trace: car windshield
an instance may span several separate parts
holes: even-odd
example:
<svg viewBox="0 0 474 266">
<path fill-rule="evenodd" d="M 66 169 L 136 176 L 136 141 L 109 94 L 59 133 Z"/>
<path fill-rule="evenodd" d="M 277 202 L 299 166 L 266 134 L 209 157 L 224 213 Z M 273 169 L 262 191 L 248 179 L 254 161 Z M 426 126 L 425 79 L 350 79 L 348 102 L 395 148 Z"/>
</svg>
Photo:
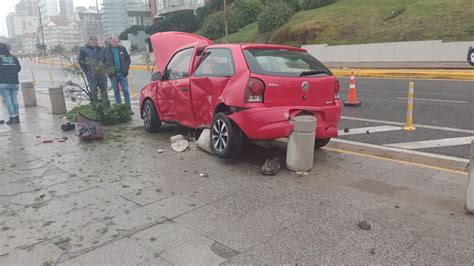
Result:
<svg viewBox="0 0 474 266">
<path fill-rule="evenodd" d="M 276 76 L 301 77 L 301 76 L 332 75 L 331 71 L 315 58 L 306 52 L 270 49 L 246 49 L 244 52 L 245 57 L 250 69 L 253 73 L 265 75 Z"/>
</svg>

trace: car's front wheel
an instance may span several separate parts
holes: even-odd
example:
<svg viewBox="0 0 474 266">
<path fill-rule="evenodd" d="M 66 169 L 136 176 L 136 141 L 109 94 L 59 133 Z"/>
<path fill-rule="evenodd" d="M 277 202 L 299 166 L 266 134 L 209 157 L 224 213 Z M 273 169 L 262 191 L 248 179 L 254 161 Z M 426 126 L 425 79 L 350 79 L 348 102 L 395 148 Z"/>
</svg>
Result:
<svg viewBox="0 0 474 266">
<path fill-rule="evenodd" d="M 239 156 L 242 150 L 244 142 L 244 137 L 242 132 L 238 126 L 234 122 L 229 119 L 225 113 L 221 112 L 214 116 L 213 122 L 211 126 L 211 148 L 214 153 L 220 158 L 225 159 L 235 158 Z"/>
<path fill-rule="evenodd" d="M 152 101 L 150 100 L 146 100 L 143 106 L 142 111 L 142 117 L 144 121 L 144 127 L 146 131 L 151 132 L 157 132 L 160 130 L 161 126 L 161 121 L 158 116 L 156 109 Z"/>
<path fill-rule="evenodd" d="M 329 142 L 331 138 L 326 138 L 324 139 L 316 139 L 315 142 L 314 148 L 317 149 L 321 148 L 327 145 Z"/>
</svg>

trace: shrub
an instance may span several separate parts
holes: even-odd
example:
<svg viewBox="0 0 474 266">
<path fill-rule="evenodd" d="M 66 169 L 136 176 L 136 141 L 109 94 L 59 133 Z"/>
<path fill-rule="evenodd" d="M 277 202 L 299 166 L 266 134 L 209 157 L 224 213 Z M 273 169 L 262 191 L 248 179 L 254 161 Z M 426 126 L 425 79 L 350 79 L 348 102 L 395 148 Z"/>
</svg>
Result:
<svg viewBox="0 0 474 266">
<path fill-rule="evenodd" d="M 189 11 L 179 11 L 165 15 L 162 19 L 158 20 L 151 26 L 146 30 L 146 33 L 151 34 L 158 32 L 172 31 L 191 32 L 196 32 L 199 28 L 199 24 L 197 19 L 193 12 L 194 11 Z"/>
<path fill-rule="evenodd" d="M 223 11 L 219 11 L 212 14 L 208 16 L 204 22 L 200 30 L 200 34 L 210 39 L 217 39 L 225 35 L 224 16 Z M 232 8 L 228 13 L 228 32 L 231 33 L 237 32 L 239 29 L 243 27 L 245 22 L 244 15 L 239 9 Z"/>
<path fill-rule="evenodd" d="M 261 1 L 257 0 L 239 0 L 235 2 L 234 3 L 231 12 L 239 10 L 242 14 L 242 27 L 247 25 L 256 21 L 264 6 Z"/>
<path fill-rule="evenodd" d="M 278 4 L 273 4 L 269 6 L 265 6 L 257 20 L 258 28 L 259 32 L 262 33 L 270 32 L 286 23 L 291 17 L 294 11 L 288 4 L 284 3 L 276 3 Z"/>
<path fill-rule="evenodd" d="M 303 9 L 312 9 L 324 6 L 336 2 L 336 0 L 304 0 L 300 7 Z"/>
<path fill-rule="evenodd" d="M 114 125 L 127 122 L 131 120 L 131 117 L 129 113 L 129 108 L 127 104 L 118 104 L 111 107 L 102 106 L 100 102 L 94 106 L 89 104 L 87 105 L 81 105 L 74 108 L 69 111 L 66 115 L 66 119 L 71 122 L 75 122 L 79 113 L 88 118 L 96 120 L 100 120 L 104 125 Z"/>
</svg>

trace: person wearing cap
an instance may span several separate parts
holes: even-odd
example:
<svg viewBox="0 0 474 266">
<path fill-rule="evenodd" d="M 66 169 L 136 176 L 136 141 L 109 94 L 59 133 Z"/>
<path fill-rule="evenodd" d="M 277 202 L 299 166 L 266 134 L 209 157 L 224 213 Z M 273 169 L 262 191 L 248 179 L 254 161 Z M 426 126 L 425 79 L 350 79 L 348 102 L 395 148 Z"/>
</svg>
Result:
<svg viewBox="0 0 474 266">
<path fill-rule="evenodd" d="M 0 93 L 3 97 L 3 101 L 8 111 L 10 119 L 6 122 L 9 125 L 20 123 L 19 114 L 19 107 L 17 95 L 18 91 L 19 79 L 18 74 L 21 70 L 20 64 L 17 58 L 10 53 L 10 47 L 4 43 L 0 43 Z"/>
<path fill-rule="evenodd" d="M 116 35 L 112 35 L 109 39 L 110 43 L 104 50 L 104 61 L 107 67 L 108 68 L 113 70 L 108 74 L 114 90 L 115 101 L 117 104 L 121 104 L 121 97 L 119 89 L 119 84 L 120 84 L 124 97 L 126 103 L 130 109 L 130 114 L 133 114 L 131 107 L 130 97 L 127 78 L 129 71 L 131 60 L 126 48 L 119 44 L 119 39 Z"/>
<path fill-rule="evenodd" d="M 99 44 L 96 36 L 91 36 L 88 43 L 85 46 L 81 47 L 78 59 L 82 71 L 86 74 L 86 78 L 89 85 L 90 91 L 90 99 L 92 104 L 98 102 L 98 91 L 100 89 L 101 101 L 104 105 L 109 106 L 110 104 L 108 99 L 107 88 L 107 78 L 106 73 L 104 67 L 100 68 L 100 64 L 103 64 L 103 53 L 102 48 Z"/>
</svg>

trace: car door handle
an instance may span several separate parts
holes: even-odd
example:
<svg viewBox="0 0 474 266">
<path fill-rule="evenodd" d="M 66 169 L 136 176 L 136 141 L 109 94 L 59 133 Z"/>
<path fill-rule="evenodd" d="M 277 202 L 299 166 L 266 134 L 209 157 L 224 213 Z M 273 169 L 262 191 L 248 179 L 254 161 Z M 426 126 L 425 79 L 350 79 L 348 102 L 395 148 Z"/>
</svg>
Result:
<svg viewBox="0 0 474 266">
<path fill-rule="evenodd" d="M 186 92 L 190 90 L 186 87 L 181 87 L 180 90 L 184 92 Z"/>
</svg>

